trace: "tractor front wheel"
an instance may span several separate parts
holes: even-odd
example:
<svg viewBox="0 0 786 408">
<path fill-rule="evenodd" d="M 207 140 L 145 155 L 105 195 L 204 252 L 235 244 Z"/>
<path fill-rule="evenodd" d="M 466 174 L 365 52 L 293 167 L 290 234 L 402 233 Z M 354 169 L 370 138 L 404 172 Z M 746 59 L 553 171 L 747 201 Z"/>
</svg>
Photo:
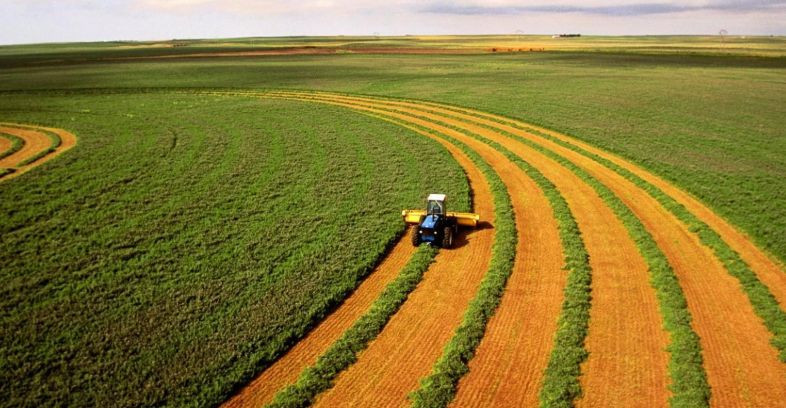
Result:
<svg viewBox="0 0 786 408">
<path fill-rule="evenodd" d="M 412 245 L 416 247 L 420 245 L 421 241 L 421 239 L 418 228 L 413 228 L 411 237 Z"/>
<path fill-rule="evenodd" d="M 444 248 L 448 248 L 452 247 L 453 243 L 453 229 L 450 227 L 445 227 L 444 230 L 442 247 Z"/>
</svg>

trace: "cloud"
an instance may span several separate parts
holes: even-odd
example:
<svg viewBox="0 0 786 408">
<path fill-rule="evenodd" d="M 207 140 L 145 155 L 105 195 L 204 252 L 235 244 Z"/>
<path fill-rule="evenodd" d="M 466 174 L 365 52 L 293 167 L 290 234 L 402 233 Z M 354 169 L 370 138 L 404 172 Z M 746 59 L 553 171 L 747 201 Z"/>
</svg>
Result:
<svg viewBox="0 0 786 408">
<path fill-rule="evenodd" d="M 515 15 L 527 13 L 577 13 L 595 15 L 620 16 L 630 16 L 677 13 L 703 11 L 751 12 L 785 8 L 786 1 L 780 0 L 726 0 L 699 3 L 693 2 L 672 2 L 650 3 L 611 4 L 595 2 L 595 5 L 578 4 L 577 2 L 553 2 L 546 4 L 523 5 L 504 2 L 488 3 L 436 3 L 420 7 L 420 12 L 439 14 L 472 15 Z"/>
</svg>

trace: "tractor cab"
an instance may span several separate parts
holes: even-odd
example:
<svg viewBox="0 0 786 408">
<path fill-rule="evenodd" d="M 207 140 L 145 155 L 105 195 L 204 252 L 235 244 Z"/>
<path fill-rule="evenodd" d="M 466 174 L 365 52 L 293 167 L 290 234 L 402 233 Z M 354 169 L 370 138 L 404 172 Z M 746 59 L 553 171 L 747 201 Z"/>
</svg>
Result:
<svg viewBox="0 0 786 408">
<path fill-rule="evenodd" d="M 430 194 L 427 199 L 427 215 L 439 215 L 446 214 L 445 203 L 446 195 L 442 194 Z"/>
</svg>

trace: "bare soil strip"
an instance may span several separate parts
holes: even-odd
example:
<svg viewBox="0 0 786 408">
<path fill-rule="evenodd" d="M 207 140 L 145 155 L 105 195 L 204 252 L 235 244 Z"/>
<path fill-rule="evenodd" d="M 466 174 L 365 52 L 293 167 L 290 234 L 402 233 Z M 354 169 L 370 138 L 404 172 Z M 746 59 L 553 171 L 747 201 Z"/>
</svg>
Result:
<svg viewBox="0 0 786 408">
<path fill-rule="evenodd" d="M 769 344 L 770 334 L 755 313 L 736 279 L 730 276 L 712 252 L 683 224 L 645 192 L 615 172 L 580 154 L 557 144 L 516 129 L 503 129 L 539 144 L 559 154 L 583 168 L 618 195 L 641 220 L 668 258 L 683 286 L 694 321 L 693 326 L 701 338 L 708 378 L 713 391 L 712 404 L 719 406 L 777 406 L 786 396 L 786 366 L 778 361 L 776 350 Z M 637 338 L 642 338 L 634 333 L 628 334 Z"/>
<path fill-rule="evenodd" d="M 0 132 L 14 135 L 23 139 L 25 143 L 21 149 L 5 158 L 0 161 L 0 168 L 14 168 L 15 171 L 1 178 L 0 181 L 5 181 L 18 176 L 54 158 L 65 151 L 76 145 L 77 140 L 75 135 L 62 129 L 50 128 L 8 123 L 0 123 Z M 37 160 L 27 165 L 19 166 L 19 164 L 32 157 L 50 148 L 52 141 L 43 131 L 52 132 L 59 136 L 61 141 L 59 146 L 52 152 Z"/>
<path fill-rule="evenodd" d="M 593 302 L 590 330 L 586 345 L 591 357 L 585 366 L 584 385 L 586 403 L 637 406 L 665 405 L 668 397 L 666 368 L 669 356 L 664 352 L 668 339 L 662 328 L 654 291 L 650 285 L 647 267 L 624 226 L 591 187 L 586 184 L 570 171 L 534 150 L 515 143 L 506 143 L 505 146 L 537 168 L 556 185 L 570 206 L 582 232 L 593 270 Z M 472 398 L 482 397 L 492 405 L 535 403 L 538 388 L 530 389 L 521 386 L 521 381 L 512 382 L 496 371 L 482 374 L 472 372 L 462 381 L 456 401 L 456 407 L 482 402 Z M 397 110 L 460 127 L 498 142 L 511 141 L 486 129 L 413 109 L 397 108 Z M 499 153 L 497 157 L 491 156 L 485 157 L 501 175 L 507 172 L 523 173 Z M 462 140 L 483 156 L 482 150 L 493 149 L 480 141 L 466 138 Z M 489 385 L 506 385 L 510 389 L 494 398 L 488 394 Z M 511 346 L 497 343 L 497 348 L 488 349 L 489 358 L 495 358 Z M 469 367 L 476 367 L 484 355 L 480 351 Z M 500 329 L 511 337 L 511 327 L 504 325 Z M 531 373 L 538 379 L 542 370 Z M 531 354 L 523 363 L 531 363 Z M 537 304 L 545 299 L 533 299 Z M 548 214 L 541 211 L 536 217 Z M 531 223 L 532 217 L 523 221 Z M 515 376 L 522 378 L 519 370 Z M 446 134 L 451 131 L 438 129 Z M 520 339 L 513 339 L 514 345 Z"/>
<path fill-rule="evenodd" d="M 409 243 L 409 233 L 403 236 L 375 269 L 341 305 L 280 358 L 223 405 L 228 408 L 241 407 L 259 407 L 270 403 L 277 392 L 295 381 L 304 368 L 314 364 L 320 356 L 361 316 L 365 313 L 377 297 L 407 263 L 416 249 Z"/>
</svg>

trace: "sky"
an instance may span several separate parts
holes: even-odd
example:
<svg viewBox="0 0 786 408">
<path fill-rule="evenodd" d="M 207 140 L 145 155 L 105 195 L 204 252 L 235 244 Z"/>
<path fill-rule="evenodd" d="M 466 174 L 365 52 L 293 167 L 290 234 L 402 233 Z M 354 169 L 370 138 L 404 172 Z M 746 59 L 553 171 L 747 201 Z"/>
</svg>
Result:
<svg viewBox="0 0 786 408">
<path fill-rule="evenodd" d="M 223 38 L 253 36 L 323 35 L 510 34 L 518 33 L 535 34 L 578 33 L 589 35 L 717 34 L 723 28 L 731 35 L 786 35 L 786 0 L 534 0 L 517 1 L 507 0 L 380 0 L 311 0 L 289 1 L 251 0 L 0 0 L 0 44 L 15 44 L 49 42 L 130 40 L 161 40 L 177 38 Z"/>
</svg>

